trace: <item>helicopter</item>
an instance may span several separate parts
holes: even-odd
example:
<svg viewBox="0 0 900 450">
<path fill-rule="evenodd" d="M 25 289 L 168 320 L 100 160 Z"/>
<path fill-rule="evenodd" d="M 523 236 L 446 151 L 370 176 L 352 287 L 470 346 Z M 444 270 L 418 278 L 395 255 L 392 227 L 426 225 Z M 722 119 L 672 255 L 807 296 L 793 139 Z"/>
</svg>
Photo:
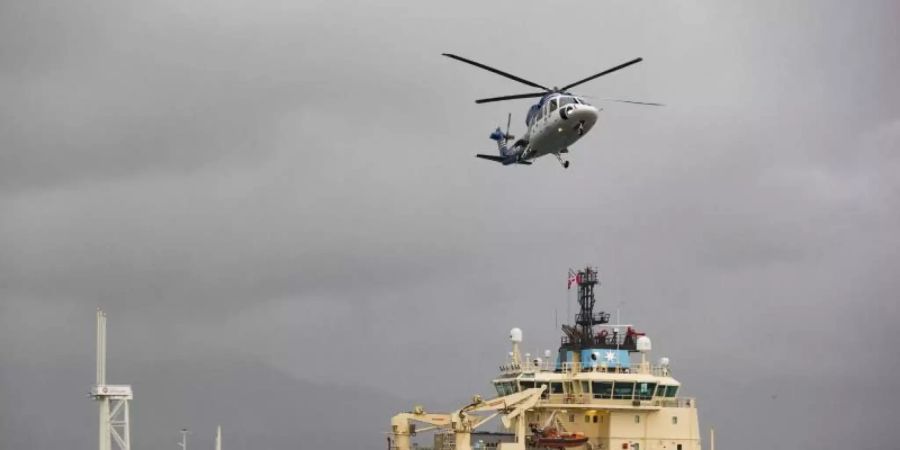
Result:
<svg viewBox="0 0 900 450">
<path fill-rule="evenodd" d="M 499 126 L 488 136 L 497 143 L 499 155 L 476 154 L 476 157 L 500 163 L 504 165 L 531 165 L 534 159 L 551 154 L 555 156 L 563 168 L 569 168 L 570 162 L 561 155 L 569 153 L 569 147 L 590 131 L 596 123 L 601 109 L 587 103 L 584 98 L 569 93 L 569 89 L 640 62 L 644 59 L 639 57 L 562 87 L 550 88 L 466 58 L 454 54 L 444 53 L 442 55 L 480 68 L 543 91 L 479 99 L 474 102 L 478 104 L 500 101 L 530 98 L 541 98 L 538 102 L 530 107 L 526 116 L 526 131 L 521 139 L 515 140 L 515 136 L 509 134 L 511 122 L 511 112 L 508 116 L 506 133 Z M 614 99 L 603 100 L 649 106 L 664 106 L 659 103 Z"/>
</svg>

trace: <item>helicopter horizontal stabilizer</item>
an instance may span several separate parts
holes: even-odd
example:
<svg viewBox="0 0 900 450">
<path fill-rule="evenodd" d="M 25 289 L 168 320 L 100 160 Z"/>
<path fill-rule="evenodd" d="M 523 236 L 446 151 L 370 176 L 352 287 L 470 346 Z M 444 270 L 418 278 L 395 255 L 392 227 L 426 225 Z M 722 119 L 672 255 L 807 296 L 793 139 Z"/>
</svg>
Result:
<svg viewBox="0 0 900 450">
<path fill-rule="evenodd" d="M 530 165 L 533 163 L 529 161 L 520 161 L 512 158 L 494 155 L 480 154 L 476 154 L 476 157 L 489 160 L 500 163 L 504 165 L 517 164 Z"/>
</svg>

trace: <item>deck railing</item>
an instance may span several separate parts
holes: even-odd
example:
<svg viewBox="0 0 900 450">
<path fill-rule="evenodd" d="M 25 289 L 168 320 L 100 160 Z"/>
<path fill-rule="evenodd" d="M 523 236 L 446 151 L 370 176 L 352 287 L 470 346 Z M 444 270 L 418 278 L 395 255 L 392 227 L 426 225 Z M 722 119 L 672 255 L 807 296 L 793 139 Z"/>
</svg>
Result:
<svg viewBox="0 0 900 450">
<path fill-rule="evenodd" d="M 505 374 L 520 372 L 564 372 L 568 373 L 585 372 L 616 373 L 641 373 L 641 363 L 629 364 L 629 367 L 609 366 L 601 364 L 586 364 L 575 362 L 565 362 L 558 365 L 553 361 L 547 361 L 541 360 L 540 362 L 534 361 L 526 361 L 521 364 L 507 364 L 500 367 L 500 371 Z M 647 369 L 651 375 L 658 376 L 672 376 L 671 368 L 667 366 L 649 365 L 648 363 Z"/>
<path fill-rule="evenodd" d="M 696 408 L 696 399 L 691 397 L 682 397 L 662 398 L 658 397 L 648 398 L 620 398 L 596 397 L 592 394 L 583 394 L 549 394 L 543 398 L 544 403 L 581 405 L 590 404 L 606 404 L 609 406 L 616 406 L 625 407 L 629 406 L 638 407 L 644 406 L 661 407 Z"/>
</svg>

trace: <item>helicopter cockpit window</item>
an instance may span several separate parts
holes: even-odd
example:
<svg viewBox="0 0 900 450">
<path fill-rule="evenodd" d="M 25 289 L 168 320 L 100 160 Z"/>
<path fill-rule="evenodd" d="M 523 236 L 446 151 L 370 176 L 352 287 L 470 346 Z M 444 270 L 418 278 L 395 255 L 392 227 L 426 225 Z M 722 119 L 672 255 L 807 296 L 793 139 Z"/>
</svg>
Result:
<svg viewBox="0 0 900 450">
<path fill-rule="evenodd" d="M 574 98 L 572 97 L 560 97 L 559 99 L 560 105 L 561 107 L 569 104 L 573 104 L 576 103 Z"/>
<path fill-rule="evenodd" d="M 550 100 L 550 107 L 549 111 L 550 113 L 554 112 L 557 108 L 558 105 L 557 100 L 555 97 L 554 99 Z"/>
</svg>

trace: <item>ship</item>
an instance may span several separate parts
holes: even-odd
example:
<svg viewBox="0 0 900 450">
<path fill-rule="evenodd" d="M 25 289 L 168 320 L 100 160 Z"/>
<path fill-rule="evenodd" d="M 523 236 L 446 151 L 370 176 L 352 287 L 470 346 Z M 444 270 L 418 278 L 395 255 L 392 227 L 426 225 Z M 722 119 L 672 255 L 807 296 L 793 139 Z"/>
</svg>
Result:
<svg viewBox="0 0 900 450">
<path fill-rule="evenodd" d="M 651 338 L 631 324 L 610 323 L 610 313 L 595 310 L 596 303 L 595 292 L 600 283 L 596 269 L 587 267 L 578 271 L 570 271 L 569 286 L 577 285 L 579 309 L 572 324 L 561 325 L 562 335 L 557 353 L 545 350 L 543 357 L 520 353 L 524 332 L 514 327 L 509 336 L 513 348 L 491 384 L 498 395 L 490 400 L 475 396 L 466 404 L 455 411 L 440 413 L 428 412 L 421 405 L 393 416 L 387 439 L 387 450 L 408 450 L 417 449 L 450 450 L 494 449 L 501 450 L 554 449 L 616 450 L 702 450 L 696 398 L 681 396 L 682 384 L 675 378 L 668 358 L 660 358 L 655 365 L 650 362 Z M 427 431 L 434 432 L 431 448 L 420 444 L 414 436 Z M 499 416 L 499 431 L 483 431 L 481 427 Z M 714 450 L 714 436 L 710 430 L 710 450 Z"/>
</svg>

